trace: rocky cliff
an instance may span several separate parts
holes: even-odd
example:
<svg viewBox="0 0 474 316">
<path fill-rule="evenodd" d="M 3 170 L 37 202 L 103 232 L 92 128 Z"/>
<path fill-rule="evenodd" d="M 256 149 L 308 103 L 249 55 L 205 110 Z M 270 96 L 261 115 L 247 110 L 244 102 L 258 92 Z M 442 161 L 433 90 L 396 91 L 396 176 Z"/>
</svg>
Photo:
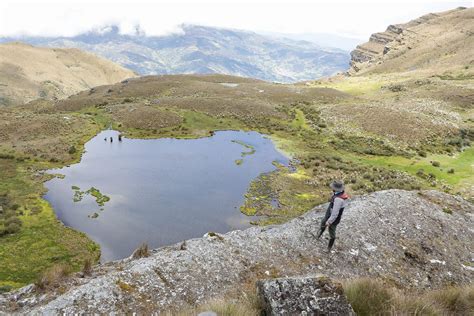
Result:
<svg viewBox="0 0 474 316">
<path fill-rule="evenodd" d="M 474 63 L 474 55 L 472 49 L 474 45 L 474 8 L 465 8 L 461 7 L 456 9 L 439 13 L 428 14 L 404 24 L 389 25 L 385 32 L 374 33 L 366 43 L 359 45 L 351 53 L 351 63 L 350 74 L 373 72 L 387 72 L 400 71 L 429 70 L 437 72 L 456 69 L 456 71 Z"/>
<path fill-rule="evenodd" d="M 322 274 L 341 280 L 358 276 L 374 276 L 403 287 L 416 288 L 435 288 L 448 284 L 467 284 L 473 281 L 474 273 L 473 245 L 474 235 L 474 206 L 458 197 L 434 191 L 414 191 L 388 190 L 354 198 L 346 210 L 340 225 L 334 253 L 326 253 L 326 241 L 313 238 L 326 205 L 319 206 L 302 216 L 282 225 L 265 227 L 255 227 L 242 231 L 234 231 L 223 235 L 210 233 L 203 237 L 153 251 L 149 257 L 138 259 L 128 259 L 97 266 L 90 277 L 75 276 L 49 292 L 44 292 L 30 286 L 13 293 L 0 296 L 0 311 L 6 312 L 47 314 L 64 313 L 147 312 L 169 310 L 174 307 L 205 302 L 210 299 L 238 292 L 243 284 L 254 284 L 257 279 L 291 276 L 311 276 Z"/>
</svg>

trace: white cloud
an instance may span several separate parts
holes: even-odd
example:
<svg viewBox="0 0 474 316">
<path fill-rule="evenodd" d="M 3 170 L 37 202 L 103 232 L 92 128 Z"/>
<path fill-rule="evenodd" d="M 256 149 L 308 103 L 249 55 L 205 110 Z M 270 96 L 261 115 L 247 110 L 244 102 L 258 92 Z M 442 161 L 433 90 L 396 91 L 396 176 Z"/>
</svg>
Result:
<svg viewBox="0 0 474 316">
<path fill-rule="evenodd" d="M 0 35 L 26 34 L 31 35 L 73 35 L 109 24 L 119 25 L 122 33 L 135 33 L 137 24 L 149 35 L 160 35 L 179 31 L 178 25 L 185 23 L 259 31 L 287 33 L 335 33 L 365 39 L 373 32 L 384 30 L 388 24 L 401 23 L 427 13 L 441 11 L 461 6 L 472 6 L 472 1 L 436 1 L 422 0 L 400 1 L 298 1 L 258 0 L 224 1 L 144 1 L 114 1 L 110 0 L 84 1 L 70 0 L 37 2 L 20 0 L 0 0 Z"/>
</svg>

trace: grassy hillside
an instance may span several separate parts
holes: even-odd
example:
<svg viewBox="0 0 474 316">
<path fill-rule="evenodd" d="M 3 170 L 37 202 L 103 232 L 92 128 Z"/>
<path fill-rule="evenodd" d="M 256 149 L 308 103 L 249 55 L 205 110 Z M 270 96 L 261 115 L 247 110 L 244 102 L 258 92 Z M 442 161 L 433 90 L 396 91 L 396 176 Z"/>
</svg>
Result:
<svg viewBox="0 0 474 316">
<path fill-rule="evenodd" d="M 98 57 L 92 54 L 83 52 L 77 49 L 62 49 L 40 48 L 16 42 L 0 44 L 0 105 L 18 105 L 38 98 L 49 99 L 60 99 L 97 85 L 116 83 L 124 79 L 135 76 L 133 72 L 107 60 Z"/>
<path fill-rule="evenodd" d="M 205 137 L 215 130 L 231 129 L 254 130 L 270 135 L 280 149 L 292 156 L 296 172 L 280 165 L 275 172 L 261 175 L 250 186 L 241 212 L 251 215 L 264 215 L 258 224 L 283 222 L 327 200 L 327 185 L 333 178 L 342 178 L 347 184 L 351 195 L 391 188 L 417 189 L 433 187 L 472 198 L 472 150 L 464 150 L 473 137 L 472 109 L 457 98 L 470 90 L 470 80 L 450 82 L 451 88 L 446 88 L 443 79 L 431 78 L 431 83 L 420 86 L 402 77 L 386 77 L 381 84 L 378 77 L 354 78 L 344 78 L 298 85 L 280 85 L 235 77 L 214 75 L 210 76 L 169 76 L 136 78 L 114 85 L 97 87 L 57 102 L 40 101 L 2 111 L 0 125 L 2 163 L 14 163 L 18 166 L 11 172 L 15 177 L 1 179 L 10 199 L 21 206 L 14 211 L 22 222 L 20 231 L 1 236 L 2 242 L 26 251 L 38 239 L 26 238 L 21 242 L 13 236 L 32 236 L 28 218 L 22 217 L 21 212 L 38 216 L 28 211 L 41 201 L 39 196 L 44 178 L 37 176 L 39 170 L 70 163 L 78 159 L 84 142 L 99 130 L 111 126 L 129 137 L 151 138 L 168 137 Z M 66 251 L 57 262 L 70 262 L 76 255 L 83 259 L 97 254 L 94 247 L 82 254 L 65 239 L 52 242 Z M 56 262 L 57 251 L 52 247 L 50 251 L 30 262 L 33 266 L 45 267 Z M 23 284 L 32 281 L 39 273 L 22 274 L 14 274 L 12 284 Z M 31 186 L 36 193 L 33 202 L 22 202 L 23 190 Z M 401 85 L 406 88 L 395 92 L 385 86 Z M 2 264 L 14 258 L 2 256 Z M 58 223 L 50 222 L 51 227 L 63 227 Z"/>
<path fill-rule="evenodd" d="M 385 32 L 375 33 L 371 36 L 369 41 L 358 46 L 352 53 L 351 73 L 359 75 L 370 73 L 422 72 L 426 75 L 434 74 L 453 79 L 473 78 L 474 74 L 472 66 L 474 41 L 472 34 L 474 27 L 474 8 L 459 8 L 448 11 L 428 14 L 404 24 L 390 25 Z"/>
<path fill-rule="evenodd" d="M 195 75 L 151 76 L 126 80 L 116 84 L 95 87 L 59 101 L 38 100 L 23 106 L 0 109 L 0 160 L 2 176 L 0 181 L 2 213 L 0 217 L 1 247 L 0 266 L 8 266 L 10 272 L 0 277 L 0 284 L 20 285 L 33 281 L 45 267 L 64 262 L 72 264 L 77 270 L 84 259 L 97 257 L 97 249 L 80 234 L 66 229 L 52 217 L 51 209 L 41 200 L 42 182 L 46 180 L 42 170 L 69 164 L 79 159 L 85 142 L 100 130 L 111 126 L 129 137 L 148 138 L 173 137 L 190 138 L 210 136 L 214 130 L 255 130 L 269 135 L 278 147 L 292 157 L 292 168 L 278 165 L 276 171 L 261 175 L 251 183 L 240 211 L 246 214 L 262 216 L 257 224 L 280 223 L 298 215 L 328 199 L 328 183 L 335 178 L 345 180 L 352 195 L 392 188 L 413 189 L 432 188 L 458 194 L 474 202 L 474 152 L 470 144 L 474 139 L 474 78 L 460 74 L 471 69 L 472 52 L 459 49 L 468 55 L 461 59 L 457 54 L 435 56 L 444 62 L 450 57 L 458 72 L 447 73 L 445 68 L 415 71 L 405 71 L 390 67 L 351 76 L 340 76 L 322 80 L 292 85 L 273 84 L 257 80 L 221 75 Z M 33 245 L 47 241 L 49 245 L 41 256 L 28 256 Z M 15 270 L 15 256 L 7 254 L 25 253 L 23 270 Z M 444 42 L 437 38 L 441 51 L 452 45 L 451 36 Z M 469 22 L 470 10 L 455 11 Z M 49 227 L 48 233 L 31 234 L 39 227 Z M 88 247 L 77 247 L 69 241 L 76 238 Z M 422 55 L 435 64 L 434 54 Z"/>
</svg>

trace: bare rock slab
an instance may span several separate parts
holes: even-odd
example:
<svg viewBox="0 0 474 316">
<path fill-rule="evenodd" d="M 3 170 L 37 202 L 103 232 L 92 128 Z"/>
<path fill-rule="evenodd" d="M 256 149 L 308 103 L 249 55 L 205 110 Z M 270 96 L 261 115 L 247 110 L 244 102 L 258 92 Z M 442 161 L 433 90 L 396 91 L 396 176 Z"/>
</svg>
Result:
<svg viewBox="0 0 474 316">
<path fill-rule="evenodd" d="M 331 279 L 324 277 L 303 277 L 301 278 L 282 278 L 258 281 L 257 286 L 258 293 L 266 315 L 355 315 L 355 314 L 345 295 L 341 284 L 333 282 Z"/>
</svg>

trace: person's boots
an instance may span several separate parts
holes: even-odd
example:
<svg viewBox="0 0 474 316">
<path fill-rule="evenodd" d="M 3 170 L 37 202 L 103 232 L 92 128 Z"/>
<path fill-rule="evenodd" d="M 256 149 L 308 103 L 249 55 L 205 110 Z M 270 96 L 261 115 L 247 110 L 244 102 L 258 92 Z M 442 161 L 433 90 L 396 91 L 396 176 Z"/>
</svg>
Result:
<svg viewBox="0 0 474 316">
<path fill-rule="evenodd" d="M 329 241 L 328 246 L 328 252 L 330 252 L 334 244 L 335 240 L 335 238 L 331 238 Z"/>
<path fill-rule="evenodd" d="M 320 238 L 324 232 L 324 229 L 320 228 L 317 236 L 317 239 L 321 239 Z"/>
</svg>

